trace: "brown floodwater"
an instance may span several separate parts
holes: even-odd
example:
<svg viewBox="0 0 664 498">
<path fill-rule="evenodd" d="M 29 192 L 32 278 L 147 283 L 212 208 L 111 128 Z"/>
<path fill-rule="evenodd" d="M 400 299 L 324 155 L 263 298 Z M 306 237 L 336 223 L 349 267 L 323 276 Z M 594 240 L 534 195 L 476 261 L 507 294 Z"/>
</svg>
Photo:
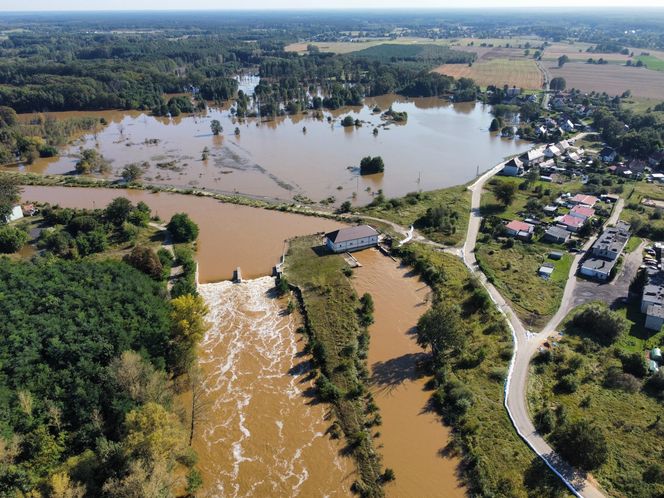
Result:
<svg viewBox="0 0 664 498">
<path fill-rule="evenodd" d="M 199 464 L 205 484 L 201 497 L 351 497 L 350 486 L 355 478 L 352 460 L 340 456 L 341 445 L 325 434 L 331 423 L 329 405 L 315 403 L 309 361 L 302 353 L 304 338 L 295 331 L 299 324 L 296 316 L 282 313 L 286 303 L 273 297 L 274 278 L 262 277 L 239 284 L 224 282 L 201 285 L 199 291 L 211 309 L 208 319 L 212 326 L 205 336 L 199 348 L 199 360 L 204 376 L 204 393 L 202 419 L 195 432 L 194 446 L 200 458 Z"/>
<path fill-rule="evenodd" d="M 450 430 L 443 425 L 438 415 L 430 409 L 429 401 L 432 393 L 424 388 L 427 378 L 421 375 L 417 365 L 427 357 L 416 343 L 413 331 L 419 318 L 428 308 L 430 288 L 409 269 L 384 256 L 373 248 L 353 254 L 363 266 L 354 270 L 353 284 L 359 295 L 367 292 L 372 295 L 375 307 L 375 323 L 369 327 L 371 336 L 368 358 L 372 379 L 372 391 L 383 421 L 380 428 L 379 451 L 383 457 L 385 466 L 395 470 L 396 480 L 385 488 L 389 497 L 445 498 L 464 497 L 465 492 L 456 476 L 460 462 L 456 457 L 442 456 L 450 437 Z"/>
<path fill-rule="evenodd" d="M 144 182 L 182 187 L 198 187 L 223 192 L 237 192 L 248 195 L 288 200 L 299 194 L 317 201 L 333 196 L 337 203 L 348 200 L 365 205 L 380 188 L 388 196 L 399 196 L 412 191 L 434 189 L 465 183 L 509 155 L 525 150 L 526 142 L 504 139 L 487 131 L 492 118 L 488 106 L 477 103 L 452 104 L 439 98 L 407 99 L 393 95 L 366 99 L 366 106 L 347 108 L 325 113 L 321 119 L 302 114 L 265 121 L 250 119 L 239 122 L 231 115 L 228 105 L 223 108 L 210 107 L 204 115 L 180 116 L 172 118 L 154 117 L 142 112 L 108 111 L 51 113 L 53 117 L 93 116 L 105 118 L 109 124 L 96 134 L 85 135 L 63 150 L 60 157 L 39 159 L 33 165 L 18 165 L 19 170 L 44 174 L 73 172 L 80 148 L 97 148 L 112 164 L 111 178 L 117 177 L 125 165 L 134 162 L 149 163 L 144 175 Z M 385 162 L 385 173 L 360 177 L 357 167 L 361 158 L 368 155 L 381 155 Z M 386 124 L 372 109 L 377 105 L 384 111 L 392 105 L 394 110 L 408 112 L 408 124 Z M 342 128 L 339 118 L 347 114 L 363 121 L 363 127 Z M 210 130 L 211 119 L 218 119 L 224 128 L 221 135 L 213 136 Z M 207 147 L 210 152 L 208 160 L 202 160 L 202 152 Z M 378 135 L 373 134 L 374 127 L 379 127 Z"/>
<path fill-rule="evenodd" d="M 139 190 L 63 187 L 25 186 L 22 195 L 23 202 L 47 202 L 65 207 L 88 208 L 102 208 L 116 197 L 123 196 L 135 203 L 143 201 L 151 207 L 152 211 L 167 222 L 175 212 L 187 212 L 200 227 L 197 249 L 200 282 L 204 283 L 230 279 L 236 267 L 241 266 L 243 277 L 248 279 L 271 274 L 272 268 L 279 260 L 283 252 L 285 240 L 300 235 L 333 230 L 344 225 L 332 220 L 254 208 L 224 203 L 210 198 L 168 193 L 153 193 Z"/>
</svg>

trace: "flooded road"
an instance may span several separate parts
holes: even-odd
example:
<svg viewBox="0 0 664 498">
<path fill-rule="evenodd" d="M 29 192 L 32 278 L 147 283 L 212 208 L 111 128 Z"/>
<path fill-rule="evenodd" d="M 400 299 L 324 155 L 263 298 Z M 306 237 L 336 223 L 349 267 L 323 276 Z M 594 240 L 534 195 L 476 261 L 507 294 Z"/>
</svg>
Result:
<svg viewBox="0 0 664 498">
<path fill-rule="evenodd" d="M 274 280 L 268 276 L 238 284 L 223 282 L 201 285 L 199 291 L 211 309 L 208 319 L 212 326 L 200 345 L 199 360 L 204 376 L 204 409 L 201 422 L 195 432 L 194 443 L 205 484 L 201 497 L 351 497 L 350 487 L 354 479 L 353 460 L 339 456 L 340 445 L 324 433 L 331 424 L 329 405 L 315 403 L 313 396 L 313 382 L 308 376 L 311 365 L 302 353 L 304 338 L 295 332 L 299 324 L 296 316 L 282 314 L 286 304 L 272 296 Z"/>
<path fill-rule="evenodd" d="M 282 255 L 285 240 L 294 236 L 333 230 L 343 225 L 332 220 L 228 204 L 209 198 L 167 193 L 152 193 L 148 191 L 116 189 L 61 187 L 25 186 L 21 198 L 26 202 L 31 201 L 58 204 L 64 207 L 89 208 L 103 208 L 114 198 L 123 196 L 135 203 L 142 201 L 150 206 L 154 214 L 159 215 L 166 223 L 175 212 L 187 212 L 200 227 L 196 258 L 199 263 L 200 283 L 213 282 L 232 278 L 233 270 L 240 265 L 243 277 L 248 279 L 271 274 L 272 268 Z"/>
<path fill-rule="evenodd" d="M 227 108 L 209 108 L 205 115 L 166 117 L 155 117 L 139 112 L 109 111 L 51 113 L 55 117 L 92 116 L 103 117 L 109 124 L 96 134 L 86 135 L 64 150 L 59 158 L 39 158 L 34 164 L 18 166 L 20 170 L 38 173 L 68 173 L 73 171 L 81 148 L 97 148 L 111 163 L 115 178 L 128 163 L 145 163 L 143 181 L 155 184 L 205 188 L 221 192 L 232 192 L 289 200 L 298 195 L 319 201 L 332 196 L 337 204 L 347 200 L 364 206 L 380 188 L 388 196 L 400 196 L 412 191 L 434 189 L 465 183 L 510 155 L 527 149 L 527 143 L 502 138 L 487 131 L 492 118 L 488 107 L 478 103 L 453 104 L 438 98 L 407 99 L 393 95 L 366 99 L 366 106 L 342 109 L 315 117 L 313 112 L 263 121 L 253 118 L 237 121 Z M 359 177 L 358 167 L 361 157 L 381 155 L 385 163 L 385 173 Z M 392 105 L 394 110 L 408 112 L 407 124 L 386 123 L 374 109 L 376 105 L 384 112 Z M 338 118 L 349 115 L 364 122 L 361 127 L 342 127 Z M 211 135 L 210 124 L 214 118 L 221 122 L 224 131 L 218 136 Z M 207 147 L 210 155 L 204 161 L 203 152 Z"/>
<path fill-rule="evenodd" d="M 396 480 L 385 488 L 388 497 L 449 498 L 466 496 L 456 477 L 459 459 L 440 455 L 450 439 L 449 431 L 434 412 L 429 410 L 430 391 L 425 390 L 426 378 L 419 375 L 418 363 L 426 358 L 425 353 L 416 343 L 412 332 L 419 318 L 427 309 L 430 290 L 408 267 L 402 267 L 373 248 L 353 254 L 363 266 L 354 270 L 353 284 L 359 295 L 368 292 L 372 295 L 375 306 L 375 322 L 369 329 L 371 336 L 368 359 L 372 377 L 372 390 L 383 421 L 378 442 L 385 466 L 395 470 Z"/>
</svg>

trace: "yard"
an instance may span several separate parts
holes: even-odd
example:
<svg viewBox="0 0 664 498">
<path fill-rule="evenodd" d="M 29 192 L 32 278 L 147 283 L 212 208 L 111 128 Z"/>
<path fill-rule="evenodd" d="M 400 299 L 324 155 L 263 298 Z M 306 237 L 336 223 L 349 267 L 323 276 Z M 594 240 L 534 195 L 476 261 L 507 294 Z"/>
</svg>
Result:
<svg viewBox="0 0 664 498">
<path fill-rule="evenodd" d="M 504 85 L 515 86 L 526 89 L 541 89 L 543 82 L 543 76 L 534 60 L 530 59 L 517 59 L 499 58 L 501 59 L 480 60 L 469 66 L 465 64 L 445 64 L 436 68 L 435 72 L 458 78 L 464 77 L 471 78 L 479 85 L 485 87 L 489 85 L 503 86 Z"/>
<path fill-rule="evenodd" d="M 563 407 L 567 420 L 590 419 L 603 430 L 607 440 L 609 453 L 608 461 L 592 474 L 610 496 L 650 497 L 661 496 L 664 491 L 664 482 L 655 485 L 646 472 L 654 464 L 658 464 L 662 473 L 662 438 L 664 434 L 664 423 L 661 403 L 642 389 L 643 379 L 630 376 L 631 382 L 625 382 L 622 388 L 609 387 L 608 373 L 611 368 L 618 372 L 623 372 L 622 364 L 617 355 L 617 351 L 637 352 L 643 355 L 646 344 L 661 344 L 664 340 L 664 333 L 646 343 L 642 338 L 643 330 L 640 324 L 644 315 L 634 312 L 634 306 L 617 310 L 630 320 L 630 329 L 614 346 L 604 347 L 572 330 L 568 330 L 553 353 L 553 361 L 543 362 L 535 361 L 531 367 L 528 394 L 529 407 L 533 415 L 544 409 L 555 411 L 556 407 Z M 570 377 L 571 381 L 565 380 L 565 386 L 573 385 L 572 389 L 562 386 L 561 377 Z"/>
<path fill-rule="evenodd" d="M 660 241 L 664 240 L 664 215 L 661 208 L 651 206 L 647 206 L 642 203 L 644 199 L 651 199 L 657 201 L 664 201 L 664 188 L 661 184 L 641 182 L 634 182 L 632 191 L 626 191 L 627 194 L 624 208 L 621 214 L 621 219 L 632 224 L 638 234 L 656 241 Z"/>
</svg>

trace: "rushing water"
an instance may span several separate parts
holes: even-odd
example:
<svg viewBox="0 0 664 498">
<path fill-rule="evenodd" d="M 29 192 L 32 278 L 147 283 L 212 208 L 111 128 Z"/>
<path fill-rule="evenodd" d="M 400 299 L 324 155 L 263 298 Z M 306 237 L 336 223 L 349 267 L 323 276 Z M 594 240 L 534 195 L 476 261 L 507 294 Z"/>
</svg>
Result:
<svg viewBox="0 0 664 498">
<path fill-rule="evenodd" d="M 200 227 L 200 233 L 197 245 L 197 260 L 199 264 L 200 282 L 212 282 L 231 278 L 234 270 L 237 266 L 241 267 L 244 279 L 271 274 L 272 267 L 278 262 L 283 252 L 285 239 L 300 235 L 333 230 L 343 225 L 331 220 L 266 210 L 224 203 L 209 198 L 167 193 L 151 193 L 147 191 L 114 189 L 62 187 L 37 187 L 29 186 L 24 188 L 22 197 L 25 201 L 46 202 L 66 207 L 89 208 L 106 206 L 114 197 L 125 196 L 135 203 L 143 201 L 151 207 L 153 211 L 166 221 L 176 212 L 187 212 Z"/>
<path fill-rule="evenodd" d="M 348 200 L 365 205 L 380 188 L 389 196 L 398 196 L 416 190 L 428 190 L 464 183 L 493 166 L 506 156 L 525 150 L 526 143 L 502 138 L 487 131 L 492 118 L 488 106 L 474 103 L 451 104 L 438 98 L 408 100 L 392 95 L 367 100 L 367 106 L 325 112 L 322 119 L 302 114 L 266 121 L 251 118 L 238 123 L 227 109 L 209 108 L 205 116 L 153 117 L 141 112 L 107 111 L 54 113 L 58 118 L 82 115 L 104 117 L 110 124 L 95 135 L 86 135 L 64 150 L 59 158 L 38 159 L 34 164 L 18 166 L 21 170 L 43 173 L 68 173 L 74 170 L 80 148 L 97 148 L 112 164 L 114 177 L 129 162 L 148 162 L 144 181 L 186 187 L 203 187 L 214 190 L 289 200 L 299 193 L 317 201 L 334 196 L 337 203 Z M 359 176 L 357 167 L 361 158 L 368 155 L 382 155 L 386 166 L 384 174 Z M 395 110 L 408 112 L 408 124 L 385 124 L 378 113 L 371 112 L 376 104 L 384 111 L 392 105 Z M 363 127 L 342 127 L 338 118 L 329 123 L 327 118 L 337 118 L 347 114 L 363 121 Z M 213 136 L 210 130 L 211 119 L 219 119 L 224 129 L 221 135 Z M 207 147 L 210 151 L 209 159 L 203 161 L 202 152 Z M 379 127 L 378 135 L 373 134 L 374 127 Z"/>
<path fill-rule="evenodd" d="M 353 254 L 363 266 L 355 269 L 353 281 L 356 291 L 361 294 L 368 292 L 372 295 L 375 307 L 375 323 L 369 328 L 371 336 L 368 359 L 372 377 L 372 390 L 383 421 L 379 443 L 385 466 L 394 469 L 397 479 L 386 488 L 388 497 L 449 498 L 465 496 L 464 489 L 460 487 L 457 475 L 459 459 L 443 455 L 450 436 L 449 431 L 430 407 L 431 391 L 425 390 L 426 378 L 421 375 L 418 365 L 427 356 L 416 343 L 412 332 L 419 318 L 427 310 L 430 290 L 409 268 L 403 267 L 372 249 Z"/>
<path fill-rule="evenodd" d="M 312 379 L 308 376 L 311 366 L 302 353 L 303 338 L 296 333 L 297 323 L 293 315 L 283 314 L 284 304 L 271 295 L 275 281 L 268 276 L 238 284 L 223 282 L 201 285 L 199 291 L 211 309 L 208 319 L 213 325 L 201 343 L 199 357 L 204 376 L 205 405 L 202 422 L 195 432 L 194 446 L 198 453 L 205 486 L 204 496 L 216 497 L 293 496 L 311 497 L 334 496 L 350 496 L 350 486 L 354 478 L 351 460 L 339 456 L 340 446 L 324 434 L 331 423 L 328 406 L 314 402 Z"/>
</svg>

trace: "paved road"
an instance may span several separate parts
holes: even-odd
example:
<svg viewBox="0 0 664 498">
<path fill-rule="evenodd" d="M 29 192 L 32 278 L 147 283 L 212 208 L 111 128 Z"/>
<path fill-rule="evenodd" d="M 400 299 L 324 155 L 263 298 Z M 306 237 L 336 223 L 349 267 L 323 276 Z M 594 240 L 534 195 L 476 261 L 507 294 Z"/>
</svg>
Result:
<svg viewBox="0 0 664 498">
<path fill-rule="evenodd" d="M 550 467 L 553 471 L 561 477 L 574 493 L 585 498 L 599 498 L 604 496 L 603 492 L 590 480 L 577 472 L 560 458 L 549 445 L 537 432 L 530 418 L 526 398 L 528 371 L 531 359 L 539 347 L 556 328 L 574 306 L 573 298 L 576 285 L 575 272 L 584 253 L 594 242 L 594 237 L 585 244 L 582 251 L 576 256 L 571 267 L 560 308 L 540 333 L 535 334 L 527 330 L 507 302 L 493 285 L 489 283 L 478 267 L 474 252 L 481 221 L 479 210 L 482 190 L 486 182 L 503 167 L 500 164 L 477 180 L 471 187 L 471 214 L 466 241 L 463 248 L 463 259 L 471 271 L 478 275 L 495 303 L 505 314 L 512 328 L 515 342 L 515 349 L 505 389 L 505 405 L 511 420 L 518 433 L 526 442 Z M 606 224 L 616 223 L 623 206 L 622 198 L 616 205 L 612 214 Z"/>
</svg>

